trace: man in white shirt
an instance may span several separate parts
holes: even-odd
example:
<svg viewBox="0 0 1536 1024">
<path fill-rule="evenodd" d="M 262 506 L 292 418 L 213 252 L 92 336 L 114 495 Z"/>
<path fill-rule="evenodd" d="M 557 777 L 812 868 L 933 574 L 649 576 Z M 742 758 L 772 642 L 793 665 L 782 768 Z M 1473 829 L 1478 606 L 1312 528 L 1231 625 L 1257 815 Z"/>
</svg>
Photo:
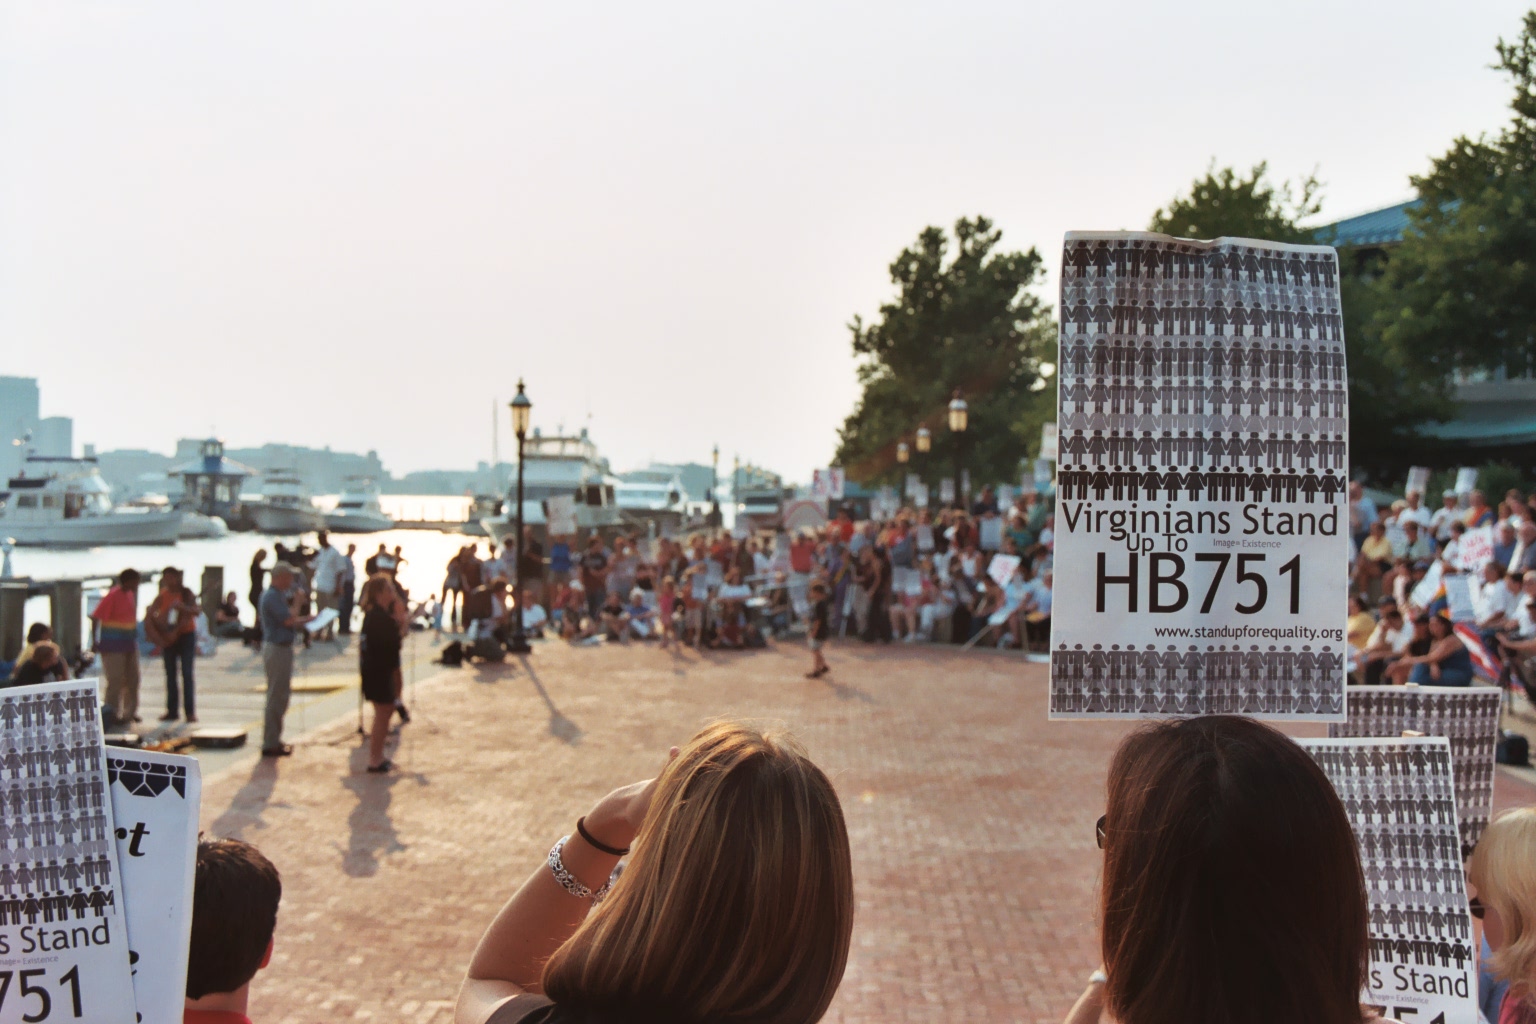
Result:
<svg viewBox="0 0 1536 1024">
<path fill-rule="evenodd" d="M 339 550 L 329 544 L 328 534 L 322 530 L 318 536 L 319 549 L 314 564 L 313 579 L 317 608 L 321 613 L 327 609 L 336 609 L 339 616 L 340 596 L 348 560 Z M 327 625 L 319 639 L 330 639 L 334 632 L 334 625 Z"/>
<path fill-rule="evenodd" d="M 1411 491 L 1406 494 L 1406 507 L 1399 511 L 1396 520 L 1400 526 L 1410 521 L 1417 522 L 1421 529 L 1430 529 L 1432 522 L 1432 517 L 1430 511 L 1422 505 L 1422 495 L 1417 491 Z"/>
<path fill-rule="evenodd" d="M 1521 595 L 1521 574 L 1514 572 L 1506 572 L 1493 561 L 1484 567 L 1484 582 L 1474 600 L 1477 616 L 1477 627 L 1486 636 L 1503 630 L 1510 624 L 1518 606 Z"/>
<path fill-rule="evenodd" d="M 1450 539 L 1450 525 L 1461 520 L 1461 514 L 1456 493 L 1452 490 L 1446 490 L 1443 496 L 1443 507 L 1435 511 L 1430 520 L 1430 527 L 1437 541 L 1443 545 Z"/>
<path fill-rule="evenodd" d="M 1366 685 L 1379 685 L 1386 667 L 1406 653 L 1414 635 L 1412 628 L 1406 624 L 1400 607 L 1394 604 L 1383 609 L 1381 618 L 1361 651 L 1359 659 L 1364 666 Z"/>
</svg>

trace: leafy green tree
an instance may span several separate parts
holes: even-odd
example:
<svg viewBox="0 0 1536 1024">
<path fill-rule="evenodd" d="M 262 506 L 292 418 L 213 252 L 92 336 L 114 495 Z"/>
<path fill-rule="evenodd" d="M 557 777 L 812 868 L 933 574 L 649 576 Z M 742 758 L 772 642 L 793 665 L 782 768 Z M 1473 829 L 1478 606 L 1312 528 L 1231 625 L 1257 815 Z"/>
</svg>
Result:
<svg viewBox="0 0 1536 1024">
<path fill-rule="evenodd" d="M 1311 242 L 1311 232 L 1299 226 L 1300 221 L 1320 211 L 1321 184 L 1313 173 L 1294 184 L 1269 182 L 1266 161 L 1253 166 L 1245 177 L 1229 166 L 1218 171 L 1213 160 L 1204 177 L 1195 181 L 1186 195 L 1179 196 L 1153 215 L 1149 230 L 1184 238 L 1211 239 L 1224 236 L 1251 238 L 1292 243 Z"/>
<path fill-rule="evenodd" d="M 1516 375 L 1536 370 L 1536 10 L 1526 15 L 1521 36 L 1513 43 L 1498 42 L 1496 67 L 1511 77 L 1514 87 L 1512 122 L 1494 137 L 1457 138 L 1447 153 L 1435 160 L 1428 174 L 1412 179 L 1423 201 L 1411 214 L 1411 229 L 1391 256 L 1380 283 L 1387 294 L 1373 319 L 1383 341 L 1405 361 L 1425 366 L 1445 381 L 1454 370 L 1506 370 Z"/>
<path fill-rule="evenodd" d="M 856 316 L 849 325 L 863 394 L 841 429 L 836 459 L 852 479 L 867 484 L 899 484 L 907 471 L 920 473 L 930 485 L 952 474 L 957 444 L 963 445 L 964 463 L 977 490 L 984 483 L 1018 480 L 1020 460 L 1037 447 L 1040 424 L 1054 417 L 1055 389 L 1041 368 L 1056 359 L 1056 331 L 1045 304 L 1031 290 L 1041 278 L 1043 263 L 1037 251 L 1017 252 L 1000 249 L 1001 233 L 987 218 L 961 218 L 954 226 L 953 243 L 942 229 L 929 226 L 888 268 L 898 294 L 883 305 L 873 323 Z M 969 427 L 961 439 L 947 429 L 947 408 L 953 391 L 959 388 L 969 407 Z M 931 433 L 933 449 L 926 457 L 916 452 L 915 432 L 925 424 Z M 903 467 L 896 459 L 897 444 L 904 441 L 912 446 L 912 462 Z"/>
</svg>

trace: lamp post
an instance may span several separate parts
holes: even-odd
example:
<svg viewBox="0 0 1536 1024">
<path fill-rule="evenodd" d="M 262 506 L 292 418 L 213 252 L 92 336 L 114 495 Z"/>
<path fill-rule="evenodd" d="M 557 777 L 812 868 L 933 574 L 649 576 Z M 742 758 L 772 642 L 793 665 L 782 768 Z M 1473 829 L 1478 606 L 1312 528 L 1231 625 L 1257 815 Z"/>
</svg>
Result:
<svg viewBox="0 0 1536 1024">
<path fill-rule="evenodd" d="M 963 468 L 963 450 L 964 436 L 968 426 L 968 405 L 961 396 L 961 390 L 956 388 L 948 408 L 948 427 L 955 436 L 954 463 L 954 489 L 957 507 L 962 509 L 966 507 L 962 490 Z"/>
<path fill-rule="evenodd" d="M 901 442 L 897 445 L 896 454 L 896 458 L 899 464 L 905 465 L 910 461 L 910 450 L 909 445 L 905 442 Z"/>
<path fill-rule="evenodd" d="M 711 493 L 712 507 L 710 515 L 712 528 L 717 529 L 722 525 L 723 520 L 718 495 L 718 474 L 719 452 L 718 443 L 712 447 L 712 482 Z"/>
<path fill-rule="evenodd" d="M 513 596 L 514 626 L 511 643 L 507 646 L 510 653 L 524 655 L 532 652 L 524 634 L 522 573 L 525 548 L 524 533 L 524 446 L 531 416 L 531 402 L 525 393 L 523 380 L 519 379 L 516 395 L 510 404 L 512 423 L 518 446 L 518 456 L 516 498 L 515 564 L 514 568 L 515 592 Z"/>
</svg>

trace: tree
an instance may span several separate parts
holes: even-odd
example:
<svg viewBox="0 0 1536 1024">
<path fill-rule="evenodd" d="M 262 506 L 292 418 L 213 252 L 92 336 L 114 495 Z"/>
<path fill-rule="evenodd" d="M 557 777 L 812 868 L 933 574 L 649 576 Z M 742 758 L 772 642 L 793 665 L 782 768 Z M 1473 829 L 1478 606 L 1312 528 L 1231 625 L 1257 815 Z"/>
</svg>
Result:
<svg viewBox="0 0 1536 1024">
<path fill-rule="evenodd" d="M 1153 215 L 1149 230 L 1184 238 L 1209 239 L 1226 236 L 1295 243 L 1312 242 L 1311 232 L 1298 226 L 1300 221 L 1319 212 L 1321 184 L 1313 173 L 1293 185 L 1286 183 L 1275 185 L 1268 181 L 1267 162 L 1259 162 L 1243 178 L 1231 166 L 1217 171 L 1213 160 L 1204 178 L 1195 180 L 1188 194 L 1176 198 Z"/>
<path fill-rule="evenodd" d="M 907 471 L 918 472 L 931 484 L 953 473 L 957 442 L 963 445 L 964 462 L 977 489 L 984 482 L 1017 480 L 1020 460 L 1038 443 L 1039 424 L 1054 417 L 1055 389 L 1047 386 L 1041 367 L 1056 360 L 1056 329 L 1043 302 L 1030 291 L 1042 274 L 1043 261 L 1036 251 L 1012 252 L 999 249 L 1001 234 L 986 217 L 962 218 L 954 226 L 954 256 L 950 259 L 951 241 L 942 229 L 929 226 L 889 266 L 897 297 L 881 306 L 879 318 L 870 324 L 857 315 L 849 325 L 863 394 L 841 429 L 836 459 L 852 479 L 867 484 L 900 483 Z M 969 427 L 960 440 L 947 429 L 946 409 L 957 387 L 969 406 Z M 915 453 L 914 433 L 925 424 L 932 434 L 933 450 L 927 457 Z M 896 447 L 902 440 L 912 445 L 913 459 L 907 467 L 896 462 Z"/>
<path fill-rule="evenodd" d="M 1453 371 L 1488 370 L 1520 375 L 1536 370 L 1536 10 L 1526 14 L 1520 39 L 1513 43 L 1498 42 L 1496 68 L 1511 76 L 1514 86 L 1512 122 L 1494 138 L 1457 138 L 1447 153 L 1435 160 L 1428 174 L 1412 179 L 1423 201 L 1410 214 L 1410 229 L 1391 257 L 1380 283 L 1387 294 L 1373 321 L 1384 342 L 1403 360 L 1427 366 L 1447 382 Z"/>
</svg>

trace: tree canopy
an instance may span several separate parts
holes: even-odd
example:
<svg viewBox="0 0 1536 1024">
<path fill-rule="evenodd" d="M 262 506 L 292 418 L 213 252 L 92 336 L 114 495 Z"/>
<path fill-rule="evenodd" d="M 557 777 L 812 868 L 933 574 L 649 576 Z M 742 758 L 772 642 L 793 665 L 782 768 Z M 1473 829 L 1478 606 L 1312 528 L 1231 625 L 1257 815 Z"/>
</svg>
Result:
<svg viewBox="0 0 1536 1024">
<path fill-rule="evenodd" d="M 1149 230 L 1185 238 L 1212 239 L 1223 236 L 1240 237 L 1295 243 L 1310 241 L 1312 235 L 1298 224 L 1320 210 L 1321 183 L 1311 174 L 1294 184 L 1269 182 L 1266 162 L 1257 163 L 1244 177 L 1231 167 L 1217 169 L 1213 160 L 1204 177 L 1195 181 L 1187 194 L 1177 197 L 1153 215 Z"/>
<path fill-rule="evenodd" d="M 1000 248 L 1001 234 L 985 216 L 957 220 L 952 239 L 941 228 L 929 226 L 889 265 L 896 296 L 881 306 L 877 320 L 867 323 L 858 315 L 848 324 L 863 394 L 841 429 L 836 459 L 852 479 L 866 484 L 899 483 L 908 471 L 919 473 L 931 485 L 952 473 L 957 442 L 961 444 L 973 485 L 1018 479 L 1020 461 L 1038 445 L 1040 423 L 1054 418 L 1055 393 L 1041 367 L 1056 360 L 1055 327 L 1043 302 L 1031 290 L 1041 278 L 1043 262 L 1036 250 L 1010 251 Z M 947 428 L 946 410 L 953 391 L 959 388 L 969 407 L 969 426 L 961 442 Z M 925 424 L 931 433 L 933 449 L 926 457 L 915 452 L 916 430 Z M 912 445 L 912 463 L 898 465 L 895 449 L 902 440 Z"/>
</svg>

